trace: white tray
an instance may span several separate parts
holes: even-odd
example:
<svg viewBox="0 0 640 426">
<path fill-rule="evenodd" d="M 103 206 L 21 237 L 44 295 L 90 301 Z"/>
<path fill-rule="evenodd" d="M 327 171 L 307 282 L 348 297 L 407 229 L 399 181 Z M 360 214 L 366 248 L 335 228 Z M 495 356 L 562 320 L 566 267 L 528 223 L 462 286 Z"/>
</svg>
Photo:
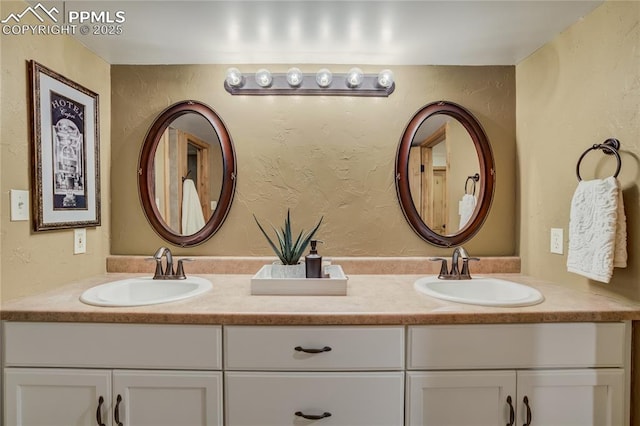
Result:
<svg viewBox="0 0 640 426">
<path fill-rule="evenodd" d="M 347 295 L 347 279 L 340 265 L 329 265 L 325 267 L 325 273 L 329 274 L 329 278 L 271 278 L 271 265 L 264 265 L 251 280 L 251 295 Z"/>
</svg>

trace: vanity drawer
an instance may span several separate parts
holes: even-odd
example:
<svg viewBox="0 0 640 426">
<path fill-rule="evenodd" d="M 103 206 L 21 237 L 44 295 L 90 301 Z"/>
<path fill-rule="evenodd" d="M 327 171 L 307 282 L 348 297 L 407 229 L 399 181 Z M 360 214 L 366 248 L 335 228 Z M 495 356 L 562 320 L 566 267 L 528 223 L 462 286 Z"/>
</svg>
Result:
<svg viewBox="0 0 640 426">
<path fill-rule="evenodd" d="M 102 368 L 188 369 L 217 370 L 222 368 L 221 355 L 221 326 L 188 325 L 114 324 L 92 323 L 56 323 L 4 322 L 4 358 L 6 366 Z"/>
<path fill-rule="evenodd" d="M 375 426 L 403 425 L 404 403 L 404 372 L 330 373 L 326 372 L 320 373 L 230 372 L 225 374 L 225 416 L 229 426 L 244 426 L 251 425 L 272 426 L 312 424 L 312 419 L 305 420 L 301 415 L 311 416 L 325 415 L 318 424 L 328 425 Z"/>
<path fill-rule="evenodd" d="M 404 327 L 329 326 L 308 327 L 304 326 L 229 326 L 224 328 L 225 368 L 232 370 L 399 370 L 404 367 Z M 315 350 L 321 351 L 317 353 L 304 352 Z"/>
<path fill-rule="evenodd" d="M 408 330 L 408 369 L 455 369 L 528 368 L 546 367 L 551 368 L 621 367 L 625 365 L 626 337 L 627 330 L 624 323 L 583 323 L 464 325 L 410 326 Z"/>
</svg>

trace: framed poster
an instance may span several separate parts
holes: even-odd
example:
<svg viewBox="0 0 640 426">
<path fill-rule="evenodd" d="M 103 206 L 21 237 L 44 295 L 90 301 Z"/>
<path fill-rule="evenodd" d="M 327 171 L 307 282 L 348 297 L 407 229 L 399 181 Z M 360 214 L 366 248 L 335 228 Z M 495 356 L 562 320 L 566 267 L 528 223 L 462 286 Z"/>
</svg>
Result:
<svg viewBox="0 0 640 426">
<path fill-rule="evenodd" d="M 97 94 L 34 61 L 30 61 L 32 133 L 32 198 L 34 231 L 42 231 L 69 228 L 81 228 L 101 225 L 100 208 L 99 126 L 98 116 L 99 110 Z"/>
</svg>

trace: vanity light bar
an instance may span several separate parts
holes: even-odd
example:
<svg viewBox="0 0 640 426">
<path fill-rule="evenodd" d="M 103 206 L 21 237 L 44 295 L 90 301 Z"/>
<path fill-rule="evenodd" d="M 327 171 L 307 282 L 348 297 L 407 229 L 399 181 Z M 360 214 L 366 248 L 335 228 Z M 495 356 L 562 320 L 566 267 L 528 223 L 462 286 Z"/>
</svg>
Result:
<svg viewBox="0 0 640 426">
<path fill-rule="evenodd" d="M 348 73 L 332 74 L 326 67 L 314 74 L 301 72 L 298 68 L 292 68 L 286 73 L 276 73 L 272 74 L 267 70 L 263 68 L 259 70 L 254 74 L 242 73 L 236 68 L 228 68 L 224 84 L 225 90 L 233 95 L 311 95 L 344 96 L 388 97 L 395 90 L 395 84 L 392 71 L 386 69 L 377 74 L 364 74 L 359 68 L 352 68 Z"/>
</svg>

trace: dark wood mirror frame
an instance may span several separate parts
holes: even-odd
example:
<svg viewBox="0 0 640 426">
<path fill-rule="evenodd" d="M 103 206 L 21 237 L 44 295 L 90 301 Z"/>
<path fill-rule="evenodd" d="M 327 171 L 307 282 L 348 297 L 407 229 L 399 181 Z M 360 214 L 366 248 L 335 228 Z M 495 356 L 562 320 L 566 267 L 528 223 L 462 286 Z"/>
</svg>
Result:
<svg viewBox="0 0 640 426">
<path fill-rule="evenodd" d="M 197 101 L 190 100 L 179 102 L 168 107 L 156 118 L 146 135 L 141 152 L 138 171 L 138 180 L 139 194 L 144 212 L 153 229 L 164 239 L 172 244 L 184 247 L 191 247 L 204 242 L 214 235 L 223 223 L 230 209 L 235 190 L 236 178 L 236 165 L 235 152 L 232 140 L 221 118 L 207 105 Z M 191 235 L 181 235 L 172 230 L 164 221 L 155 203 L 154 188 L 154 156 L 160 140 L 164 132 L 174 120 L 187 113 L 195 113 L 200 115 L 208 121 L 217 134 L 221 145 L 223 172 L 222 186 L 217 206 L 211 217 L 199 231 Z"/>
<path fill-rule="evenodd" d="M 426 105 L 415 114 L 406 127 L 397 150 L 395 171 L 397 195 L 403 212 L 412 229 L 425 241 L 439 247 L 450 247 L 459 245 L 467 241 L 477 233 L 488 214 L 492 200 L 495 182 L 495 171 L 493 155 L 488 139 L 481 125 L 472 114 L 460 105 L 446 101 L 438 101 Z M 475 211 L 466 226 L 458 232 L 450 235 L 441 235 L 435 232 L 425 224 L 415 206 L 411 194 L 409 180 L 409 156 L 412 142 L 421 124 L 428 118 L 436 114 L 445 114 L 458 120 L 468 132 L 475 146 L 479 161 L 480 173 L 478 198 Z"/>
</svg>

